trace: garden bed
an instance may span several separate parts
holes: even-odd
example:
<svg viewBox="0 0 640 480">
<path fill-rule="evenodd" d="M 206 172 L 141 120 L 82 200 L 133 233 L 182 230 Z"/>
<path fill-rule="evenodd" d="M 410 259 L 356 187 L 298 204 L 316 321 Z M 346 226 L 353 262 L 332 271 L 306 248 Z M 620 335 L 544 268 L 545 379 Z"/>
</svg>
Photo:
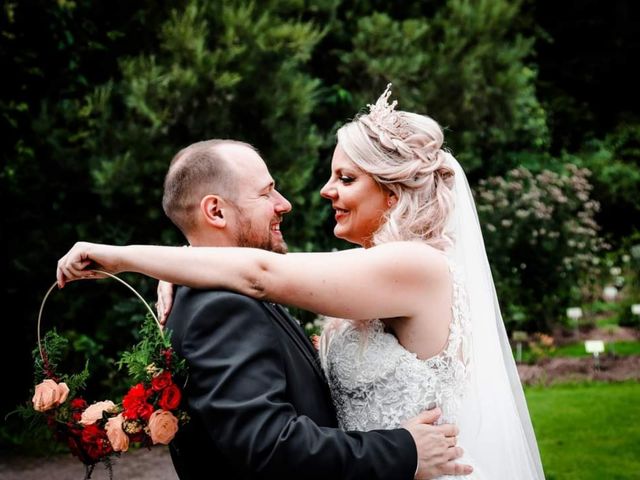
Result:
<svg viewBox="0 0 640 480">
<path fill-rule="evenodd" d="M 598 381 L 609 381 L 614 382 L 630 380 L 640 381 L 640 356 L 636 355 L 622 357 L 608 355 L 600 357 L 599 368 L 596 368 L 595 358 L 589 357 L 578 358 L 566 357 L 553 358 L 542 360 L 533 365 L 518 364 L 518 372 L 524 385 L 548 385 L 567 382 Z"/>
</svg>

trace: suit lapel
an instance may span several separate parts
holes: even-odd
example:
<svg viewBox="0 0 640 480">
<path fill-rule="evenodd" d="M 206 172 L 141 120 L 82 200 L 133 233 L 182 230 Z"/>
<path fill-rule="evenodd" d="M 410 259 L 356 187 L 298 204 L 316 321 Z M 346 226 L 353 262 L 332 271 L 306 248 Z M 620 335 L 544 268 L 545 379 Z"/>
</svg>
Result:
<svg viewBox="0 0 640 480">
<path fill-rule="evenodd" d="M 279 305 L 263 302 L 267 309 L 272 315 L 282 326 L 292 340 L 311 364 L 318 376 L 326 383 L 325 377 L 320 366 L 319 358 L 314 348 L 297 322 L 289 316 L 289 314 Z"/>
</svg>

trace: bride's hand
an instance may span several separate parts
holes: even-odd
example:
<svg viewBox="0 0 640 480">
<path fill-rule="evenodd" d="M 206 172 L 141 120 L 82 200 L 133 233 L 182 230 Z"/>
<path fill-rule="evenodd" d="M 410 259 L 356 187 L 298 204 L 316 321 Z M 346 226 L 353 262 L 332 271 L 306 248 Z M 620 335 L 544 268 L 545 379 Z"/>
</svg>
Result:
<svg viewBox="0 0 640 480">
<path fill-rule="evenodd" d="M 158 297 L 156 305 L 159 321 L 163 325 L 165 325 L 173 303 L 174 285 L 171 283 L 163 281 L 159 281 L 157 289 L 157 295 Z"/>
<path fill-rule="evenodd" d="M 118 273 L 117 249 L 122 248 L 114 246 L 84 242 L 77 242 L 58 262 L 57 267 L 56 276 L 59 289 L 64 287 L 67 282 L 82 279 L 90 279 L 105 277 L 90 270 L 105 270 L 110 273 Z"/>
</svg>

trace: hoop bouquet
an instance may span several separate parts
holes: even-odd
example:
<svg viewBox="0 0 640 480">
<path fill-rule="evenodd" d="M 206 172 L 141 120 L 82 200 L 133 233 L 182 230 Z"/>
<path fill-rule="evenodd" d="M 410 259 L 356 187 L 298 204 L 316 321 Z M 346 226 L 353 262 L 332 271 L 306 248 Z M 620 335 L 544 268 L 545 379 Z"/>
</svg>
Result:
<svg viewBox="0 0 640 480">
<path fill-rule="evenodd" d="M 96 269 L 95 273 L 113 278 L 127 287 L 140 299 L 147 309 L 146 319 L 140 330 L 142 340 L 128 351 L 124 352 L 118 364 L 119 369 L 126 367 L 131 379 L 131 386 L 123 397 L 116 401 L 110 399 L 89 403 L 82 394 L 89 376 L 88 365 L 79 373 L 69 374 L 58 371 L 69 341 L 52 329 L 42 338 L 40 332 L 42 314 L 46 300 L 56 287 L 55 282 L 47 291 L 40 308 L 37 328 L 38 346 L 33 352 L 35 368 L 35 389 L 32 401 L 32 408 L 23 409 L 23 414 L 44 421 L 56 440 L 65 443 L 73 454 L 86 465 L 85 479 L 89 478 L 97 462 L 104 462 L 112 478 L 111 457 L 127 451 L 132 444 L 149 447 L 155 444 L 168 444 L 174 437 L 179 427 L 188 421 L 187 413 L 180 409 L 182 396 L 178 379 L 184 380 L 187 374 L 184 360 L 178 358 L 171 346 L 168 333 L 164 332 L 153 310 L 138 292 L 121 278 Z"/>
</svg>

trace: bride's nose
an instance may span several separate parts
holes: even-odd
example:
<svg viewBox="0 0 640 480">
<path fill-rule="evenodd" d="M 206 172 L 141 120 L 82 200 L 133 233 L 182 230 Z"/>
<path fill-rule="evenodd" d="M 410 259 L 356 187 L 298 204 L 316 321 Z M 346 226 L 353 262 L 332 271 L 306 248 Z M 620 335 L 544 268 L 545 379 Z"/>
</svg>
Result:
<svg viewBox="0 0 640 480">
<path fill-rule="evenodd" d="M 331 179 L 321 188 L 320 193 L 320 195 L 324 198 L 332 200 L 336 197 L 336 190 Z"/>
</svg>

